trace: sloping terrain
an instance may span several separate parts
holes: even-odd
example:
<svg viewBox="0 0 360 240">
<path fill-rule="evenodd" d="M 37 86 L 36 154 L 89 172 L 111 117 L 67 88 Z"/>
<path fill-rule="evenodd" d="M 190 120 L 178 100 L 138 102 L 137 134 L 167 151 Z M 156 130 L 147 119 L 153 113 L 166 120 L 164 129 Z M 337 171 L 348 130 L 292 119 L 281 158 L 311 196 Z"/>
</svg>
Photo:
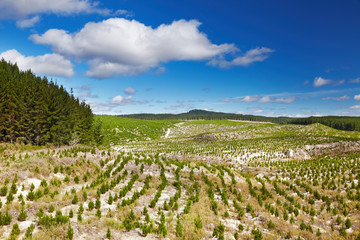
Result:
<svg viewBox="0 0 360 240">
<path fill-rule="evenodd" d="M 225 121 L 202 121 L 168 122 L 139 120 L 139 123 L 120 124 L 116 123 L 103 126 L 105 130 L 116 134 L 117 129 L 128 134 L 116 136 L 117 142 L 101 148 L 83 146 L 61 147 L 36 147 L 8 144 L 0 144 L 0 239 L 29 239 L 156 239 L 160 238 L 177 239 L 327 239 L 357 239 L 360 232 L 360 141 L 358 132 L 339 131 L 319 124 L 304 126 Z M 129 132 L 137 135 L 130 142 Z"/>
</svg>

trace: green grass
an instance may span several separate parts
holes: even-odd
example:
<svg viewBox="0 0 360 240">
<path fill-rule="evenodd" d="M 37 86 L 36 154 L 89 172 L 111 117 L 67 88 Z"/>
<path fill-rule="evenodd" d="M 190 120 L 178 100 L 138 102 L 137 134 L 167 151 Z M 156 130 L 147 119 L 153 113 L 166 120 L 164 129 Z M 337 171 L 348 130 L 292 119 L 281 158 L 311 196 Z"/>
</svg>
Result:
<svg viewBox="0 0 360 240">
<path fill-rule="evenodd" d="M 153 154 L 157 152 L 191 154 L 195 154 L 199 155 L 208 154 L 221 157 L 224 153 L 236 156 L 245 152 L 267 152 L 268 157 L 273 157 L 276 152 L 281 153 L 288 149 L 302 148 L 306 145 L 311 145 L 338 142 L 339 141 L 356 141 L 360 140 L 360 136 L 358 132 L 337 130 L 320 124 L 313 124 L 305 126 L 301 125 L 284 125 L 240 122 L 236 122 L 224 120 L 212 120 L 208 121 L 187 121 L 179 127 L 171 128 L 171 139 L 159 139 L 155 141 L 150 141 L 131 144 L 136 149 L 140 149 L 140 151 L 146 151 Z M 213 136 L 212 141 L 197 141 L 193 138 L 202 134 L 207 134 Z"/>
<path fill-rule="evenodd" d="M 102 123 L 102 127 L 104 138 L 103 145 L 115 144 L 114 145 L 126 142 L 134 142 L 150 140 L 158 139 L 159 138 L 166 133 L 167 128 L 174 127 L 174 123 L 179 122 L 175 120 L 144 120 L 125 118 L 114 116 L 100 115 L 102 116 L 95 116 L 95 120 L 100 120 Z"/>
</svg>

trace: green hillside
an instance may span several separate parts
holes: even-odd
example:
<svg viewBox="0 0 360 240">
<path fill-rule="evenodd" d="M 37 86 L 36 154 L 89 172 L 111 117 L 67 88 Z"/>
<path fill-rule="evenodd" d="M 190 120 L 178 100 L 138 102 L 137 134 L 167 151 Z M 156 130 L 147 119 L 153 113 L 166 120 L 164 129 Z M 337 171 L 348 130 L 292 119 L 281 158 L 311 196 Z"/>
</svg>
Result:
<svg viewBox="0 0 360 240">
<path fill-rule="evenodd" d="M 103 143 L 104 145 L 115 144 L 119 144 L 125 142 L 132 142 L 157 139 L 166 132 L 167 128 L 173 127 L 177 120 L 145 120 L 124 118 L 115 116 L 99 115 L 94 118 L 102 122 L 102 133 L 104 137 Z"/>
</svg>

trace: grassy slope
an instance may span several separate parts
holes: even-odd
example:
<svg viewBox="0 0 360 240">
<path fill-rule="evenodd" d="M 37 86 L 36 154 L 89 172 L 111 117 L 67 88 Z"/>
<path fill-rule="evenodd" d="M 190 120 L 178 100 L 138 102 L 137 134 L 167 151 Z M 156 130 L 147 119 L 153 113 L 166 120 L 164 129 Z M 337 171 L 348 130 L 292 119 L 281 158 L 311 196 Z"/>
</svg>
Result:
<svg viewBox="0 0 360 240">
<path fill-rule="evenodd" d="M 103 115 L 101 116 L 95 116 L 96 119 L 102 121 L 102 126 L 104 137 L 104 145 L 115 144 L 119 144 L 124 142 L 128 142 L 150 140 L 156 139 L 165 134 L 167 128 L 173 127 L 177 120 L 144 120 L 124 118 L 113 116 L 109 116 Z"/>
<path fill-rule="evenodd" d="M 355 132 L 340 131 L 318 124 L 306 125 L 283 125 L 226 121 L 187 121 L 180 125 L 175 126 L 173 121 L 155 121 L 126 119 L 110 116 L 96 116 L 103 121 L 106 143 L 115 142 L 123 143 L 128 139 L 138 142 L 131 144 L 139 149 L 145 146 L 150 150 L 127 153 L 108 149 L 101 151 L 94 148 L 65 147 L 49 149 L 45 148 L 41 151 L 36 147 L 9 144 L 0 146 L 0 188 L 7 185 L 9 193 L 13 182 L 18 190 L 13 200 L 7 204 L 7 196 L 0 196 L 3 206 L 0 211 L 3 215 L 7 209 L 13 217 L 10 225 L 0 227 L 0 239 L 7 237 L 14 223 L 23 224 L 17 218 L 21 208 L 18 197 L 24 183 L 24 190 L 29 191 L 30 187 L 28 180 L 47 180 L 49 192 L 32 201 L 25 196 L 27 215 L 26 220 L 35 223 L 36 229 L 33 239 L 64 239 L 69 222 L 46 227 L 36 215 L 41 208 L 50 216 L 50 204 L 67 217 L 71 208 L 75 214 L 70 223 L 74 229 L 74 240 L 85 234 L 92 239 L 105 238 L 107 227 L 111 229 L 112 239 L 138 237 L 138 232 L 126 230 L 125 220 L 130 218 L 130 211 L 134 210 L 135 216 L 129 229 L 136 229 L 135 220 L 147 225 L 143 211 L 146 205 L 154 226 L 151 235 L 157 237 L 161 213 L 166 217 L 167 238 L 172 239 L 209 239 L 213 236 L 214 228 L 223 223 L 225 239 L 232 239 L 236 233 L 240 239 L 252 239 L 256 236 L 250 232 L 256 227 L 262 232 L 263 239 L 297 238 L 306 239 L 355 239 L 359 236 L 360 228 L 358 217 L 360 213 L 359 173 L 360 159 L 358 148 L 353 151 L 314 156 L 309 160 L 284 159 L 269 161 L 276 151 L 284 151 L 287 147 L 294 148 L 309 144 L 359 140 L 359 134 Z M 249 154 L 266 152 L 241 165 L 226 161 L 227 154 L 249 156 Z M 191 138 L 196 134 L 207 133 L 216 135 L 216 141 L 195 141 Z M 99 194 L 101 202 L 101 217 L 96 216 L 97 209 L 88 209 L 89 201 L 96 202 Z M 176 238 L 177 213 L 183 226 L 183 238 Z M 184 154 L 178 159 L 157 155 L 168 151 Z M 144 195 L 138 195 L 144 185 L 145 177 L 152 175 L 148 189 L 143 190 Z M 114 196 L 125 189 L 127 193 L 108 204 L 110 195 Z M 78 220 L 78 210 L 81 204 L 85 205 L 82 220 Z M 202 226 L 195 230 L 194 223 L 198 215 L 202 220 Z M 159 138 L 165 133 L 167 128 L 171 128 L 172 138 Z M 180 182 L 182 186 L 178 200 L 174 200 L 178 190 L 176 182 Z M 347 233 L 344 227 L 347 219 L 351 220 L 352 226 Z M 140 176 L 133 184 L 128 186 L 129 180 L 136 174 Z M 55 173 L 63 177 L 68 176 L 69 182 L 55 178 Z M 45 187 L 37 186 L 33 192 L 41 191 L 45 193 Z M 149 207 L 159 191 L 159 195 L 154 207 Z M 168 181 L 163 189 L 159 188 L 164 178 Z M 186 158 L 186 154 L 198 153 L 197 157 Z M 75 195 L 79 198 L 79 203 L 72 203 Z M 211 161 L 215 155 L 223 161 Z M 194 190 L 197 183 L 199 188 L 199 194 Z M 25 228 L 21 226 L 21 234 L 25 234 Z M 155 141 L 140 141 L 149 138 Z M 6 176 L 10 181 L 6 185 L 5 181 Z M 117 131 L 113 139 L 109 136 Z M 239 230 L 239 223 L 245 230 Z M 337 217 L 341 220 L 341 224 L 337 223 Z M 80 176 L 79 183 L 74 180 Z M 87 201 L 83 196 L 86 191 Z M 109 204 L 113 208 L 109 212 Z M 347 143 L 341 143 L 343 148 Z M 170 207 L 170 197 L 173 202 Z M 239 207 L 235 208 L 235 201 Z M 16 175 L 19 179 L 14 181 Z M 154 151 L 152 155 L 147 154 Z"/>
</svg>

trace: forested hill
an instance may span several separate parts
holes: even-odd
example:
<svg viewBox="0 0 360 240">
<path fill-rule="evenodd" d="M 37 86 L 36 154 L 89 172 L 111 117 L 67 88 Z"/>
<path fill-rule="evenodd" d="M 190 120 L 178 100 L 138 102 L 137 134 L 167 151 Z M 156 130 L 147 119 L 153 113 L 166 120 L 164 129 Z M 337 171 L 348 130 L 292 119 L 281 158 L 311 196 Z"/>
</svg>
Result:
<svg viewBox="0 0 360 240">
<path fill-rule="evenodd" d="M 337 116 L 336 116 L 328 116 L 324 117 L 318 117 L 300 118 L 294 119 L 289 122 L 289 123 L 294 124 L 301 124 L 306 125 L 314 123 L 320 123 L 327 126 L 337 129 L 343 130 L 354 131 L 360 131 L 360 117 Z"/>
<path fill-rule="evenodd" d="M 201 110 L 192 110 L 186 113 L 176 114 L 143 114 L 121 115 L 121 117 L 150 120 L 162 120 L 166 119 L 183 120 L 216 120 L 227 119 L 238 120 L 253 121 L 270 122 L 280 124 L 299 124 L 306 125 L 316 123 L 320 123 L 327 126 L 337 129 L 341 130 L 356 131 L 360 131 L 360 117 L 334 116 L 315 117 L 301 118 L 277 117 L 271 117 L 248 115 L 236 114 L 228 113 L 216 112 Z"/>
<path fill-rule="evenodd" d="M 281 124 L 289 122 L 292 118 L 284 117 L 270 117 L 250 115 L 246 115 L 229 113 L 217 112 L 202 110 L 195 109 L 190 111 L 186 113 L 176 114 L 141 114 L 121 115 L 121 117 L 150 120 L 162 120 L 166 119 L 181 120 L 216 120 L 227 119 L 238 120 L 253 121 L 270 122 L 277 123 Z"/>
<path fill-rule="evenodd" d="M 93 115 L 90 106 L 80 101 L 62 87 L 44 77 L 35 76 L 30 70 L 26 71 L 20 71 L 17 65 L 6 62 L 2 59 L 0 62 L 0 142 L 18 142 L 37 145 L 43 145 L 47 143 L 52 143 L 56 145 L 79 143 L 87 143 L 102 140 L 97 137 L 101 135 L 95 132 L 100 130 L 99 126 L 93 127 Z"/>
</svg>

